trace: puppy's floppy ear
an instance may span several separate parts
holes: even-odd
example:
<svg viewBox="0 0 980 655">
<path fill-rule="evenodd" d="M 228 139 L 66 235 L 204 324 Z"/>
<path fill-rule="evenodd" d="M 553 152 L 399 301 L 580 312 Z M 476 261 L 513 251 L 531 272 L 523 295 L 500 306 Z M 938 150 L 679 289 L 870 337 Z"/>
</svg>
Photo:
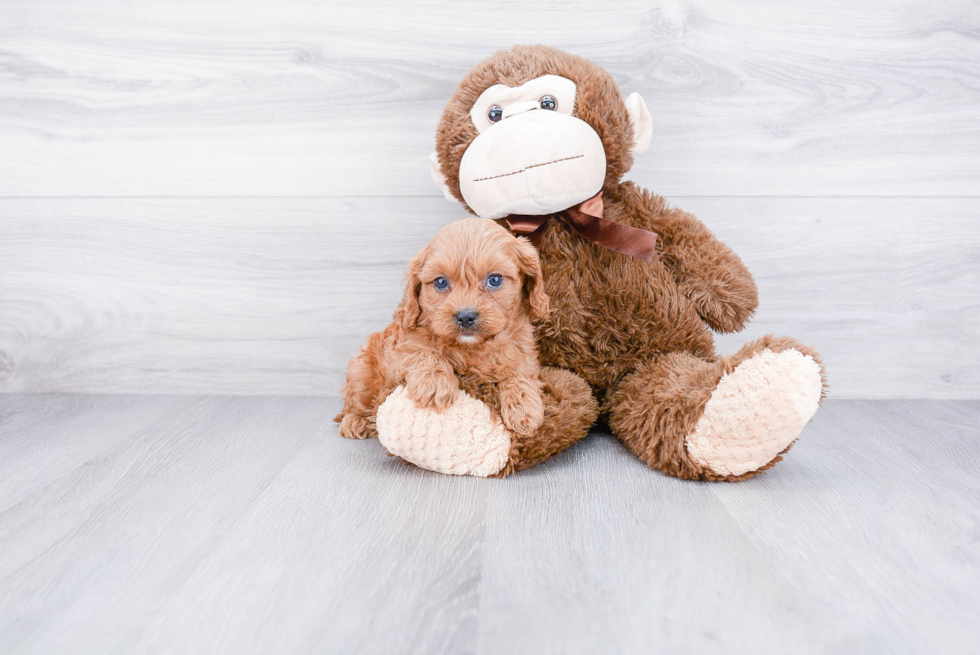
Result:
<svg viewBox="0 0 980 655">
<path fill-rule="evenodd" d="M 549 299 L 544 290 L 543 276 L 537 251 L 527 238 L 518 237 L 515 244 L 516 257 L 519 268 L 524 277 L 523 288 L 524 297 L 529 307 L 532 318 L 541 320 L 547 318 L 549 314 Z"/>
<path fill-rule="evenodd" d="M 410 330 L 418 327 L 422 314 L 419 300 L 422 284 L 420 277 L 428 249 L 426 248 L 419 252 L 410 260 L 406 274 L 406 283 L 404 295 L 395 313 L 395 320 L 399 321 L 405 330 Z"/>
</svg>

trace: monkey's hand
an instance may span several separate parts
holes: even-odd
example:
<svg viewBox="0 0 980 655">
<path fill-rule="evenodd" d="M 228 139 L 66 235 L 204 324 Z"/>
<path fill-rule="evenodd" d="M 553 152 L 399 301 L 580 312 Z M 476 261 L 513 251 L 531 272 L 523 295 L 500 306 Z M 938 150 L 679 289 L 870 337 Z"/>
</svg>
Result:
<svg viewBox="0 0 980 655">
<path fill-rule="evenodd" d="M 729 248 L 719 240 L 692 214 L 667 206 L 663 198 L 637 186 L 631 182 L 625 182 L 621 188 L 628 211 L 635 225 L 658 233 L 658 258 L 673 278 L 682 294 L 691 301 L 701 318 L 714 330 L 720 332 L 741 331 L 758 306 L 758 294 L 753 278 L 740 258 Z"/>
</svg>

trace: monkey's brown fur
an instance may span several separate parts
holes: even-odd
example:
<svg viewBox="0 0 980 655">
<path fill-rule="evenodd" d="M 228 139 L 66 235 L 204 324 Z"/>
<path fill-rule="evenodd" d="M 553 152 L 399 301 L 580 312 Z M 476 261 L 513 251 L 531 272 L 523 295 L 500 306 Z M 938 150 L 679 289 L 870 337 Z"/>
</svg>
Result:
<svg viewBox="0 0 980 655">
<path fill-rule="evenodd" d="M 541 267 L 553 311 L 537 324 L 536 335 L 542 365 L 575 371 L 591 386 L 611 429 L 628 448 L 648 464 L 676 477 L 702 479 L 739 479 L 753 475 L 777 462 L 741 476 L 719 476 L 689 457 L 685 444 L 720 379 L 739 363 L 767 348 L 775 352 L 793 348 L 819 362 L 815 352 L 791 339 L 767 337 L 746 345 L 734 357 L 716 357 L 711 329 L 726 333 L 741 330 L 758 305 L 755 282 L 738 257 L 692 215 L 668 206 L 664 199 L 621 179 L 632 165 L 633 129 L 621 94 L 611 75 L 587 60 L 544 46 L 519 46 L 497 53 L 474 68 L 461 80 L 438 125 L 436 146 L 441 170 L 452 194 L 465 204 L 458 181 L 461 156 L 478 133 L 468 113 L 479 95 L 492 84 L 516 86 L 548 73 L 571 79 L 577 84 L 574 115 L 589 124 L 603 141 L 607 162 L 603 193 L 605 218 L 658 233 L 657 259 L 647 261 L 612 252 L 586 240 L 555 219 L 547 223 L 540 247 Z"/>
<path fill-rule="evenodd" d="M 517 238 L 491 221 L 467 219 L 445 226 L 409 264 L 404 297 L 386 330 L 371 335 L 359 355 L 351 360 L 344 386 L 344 406 L 337 418 L 341 436 L 349 438 L 377 437 L 376 417 L 378 408 L 396 387 L 405 384 L 406 392 L 419 407 L 441 410 L 449 405 L 460 388 L 492 407 L 512 434 L 511 455 L 501 475 L 532 465 L 584 437 L 599 411 L 586 383 L 567 371 L 539 368 L 531 319 L 546 319 L 550 304 L 543 288 L 538 254 L 526 239 Z M 465 308 L 475 310 L 479 317 L 471 330 L 465 330 L 455 321 L 454 315 Z M 492 272 L 504 277 L 500 289 L 489 289 L 485 283 Z M 445 291 L 436 290 L 433 282 L 441 276 L 451 285 Z"/>
</svg>

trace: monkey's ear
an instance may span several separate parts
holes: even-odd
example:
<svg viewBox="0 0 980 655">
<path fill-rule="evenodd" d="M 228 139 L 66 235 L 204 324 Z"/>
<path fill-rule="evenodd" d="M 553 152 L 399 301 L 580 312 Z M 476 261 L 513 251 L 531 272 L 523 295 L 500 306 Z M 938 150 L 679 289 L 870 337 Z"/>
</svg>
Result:
<svg viewBox="0 0 980 655">
<path fill-rule="evenodd" d="M 523 292 L 531 317 L 540 320 L 546 319 L 549 315 L 549 299 L 544 290 L 544 284 L 539 257 L 535 248 L 525 237 L 518 237 L 516 245 L 516 256 L 519 268 L 524 277 Z"/>
<path fill-rule="evenodd" d="M 400 322 L 404 329 L 411 330 L 419 326 L 422 311 L 419 302 L 422 284 L 420 276 L 424 264 L 427 248 L 413 256 L 410 261 L 406 275 L 404 296 L 395 313 L 394 319 Z"/>
<path fill-rule="evenodd" d="M 652 135 L 652 118 L 642 98 L 639 93 L 635 92 L 626 97 L 625 104 L 630 117 L 634 132 L 634 143 L 632 151 L 634 155 L 645 152 L 649 145 Z"/>
<path fill-rule="evenodd" d="M 458 200 L 454 197 L 449 189 L 439 164 L 437 152 L 433 151 L 429 156 L 430 172 L 433 180 L 442 191 L 447 200 L 458 203 Z"/>
</svg>

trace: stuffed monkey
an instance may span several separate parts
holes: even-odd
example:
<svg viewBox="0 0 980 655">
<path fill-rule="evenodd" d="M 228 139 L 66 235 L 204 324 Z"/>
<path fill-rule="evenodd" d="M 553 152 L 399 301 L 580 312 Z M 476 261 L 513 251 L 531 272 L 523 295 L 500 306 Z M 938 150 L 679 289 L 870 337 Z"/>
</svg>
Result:
<svg viewBox="0 0 980 655">
<path fill-rule="evenodd" d="M 744 345 L 735 355 L 721 356 L 715 353 L 712 332 L 740 331 L 757 308 L 757 290 L 743 262 L 691 214 L 669 206 L 663 198 L 620 178 L 631 168 L 634 154 L 645 151 L 651 138 L 651 116 L 636 92 L 624 100 L 613 78 L 595 63 L 544 46 L 519 46 L 497 53 L 475 67 L 460 81 L 439 122 L 430 170 L 446 196 L 479 217 L 497 220 L 516 233 L 528 235 L 538 249 L 552 315 L 535 326 L 541 364 L 565 372 L 559 382 L 575 399 L 561 416 L 551 415 L 536 435 L 511 445 L 509 461 L 494 474 L 501 475 L 525 468 L 580 440 L 595 417 L 595 407 L 579 396 L 589 388 L 613 434 L 633 453 L 651 467 L 681 479 L 740 480 L 757 474 L 778 462 L 813 415 L 825 395 L 825 374 L 817 352 L 788 337 L 768 336 Z M 408 399 L 389 397 L 379 412 L 379 437 L 384 445 L 396 444 L 407 459 L 406 444 L 431 441 L 473 449 L 473 445 L 450 444 L 464 433 L 494 434 L 497 440 L 513 437 L 486 428 L 487 414 L 462 431 L 458 423 L 441 427 L 436 412 L 413 407 Z M 427 435 L 411 426 L 427 426 Z"/>
</svg>

